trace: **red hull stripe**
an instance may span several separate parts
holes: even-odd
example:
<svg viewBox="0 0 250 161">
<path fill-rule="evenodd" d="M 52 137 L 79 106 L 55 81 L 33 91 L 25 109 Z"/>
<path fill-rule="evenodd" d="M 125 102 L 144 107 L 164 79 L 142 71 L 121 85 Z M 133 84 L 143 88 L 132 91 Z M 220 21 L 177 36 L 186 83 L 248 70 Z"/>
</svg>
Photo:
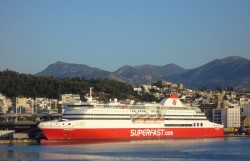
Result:
<svg viewBox="0 0 250 161">
<path fill-rule="evenodd" d="M 144 128 L 138 129 L 128 128 L 106 129 L 53 129 L 49 128 L 47 129 L 42 129 L 43 132 L 48 140 L 63 140 L 67 139 L 72 140 L 79 139 L 144 139 L 167 138 L 177 138 L 200 137 L 223 137 L 224 135 L 224 129 L 222 128 L 153 128 L 147 129 L 149 128 L 142 129 Z"/>
</svg>

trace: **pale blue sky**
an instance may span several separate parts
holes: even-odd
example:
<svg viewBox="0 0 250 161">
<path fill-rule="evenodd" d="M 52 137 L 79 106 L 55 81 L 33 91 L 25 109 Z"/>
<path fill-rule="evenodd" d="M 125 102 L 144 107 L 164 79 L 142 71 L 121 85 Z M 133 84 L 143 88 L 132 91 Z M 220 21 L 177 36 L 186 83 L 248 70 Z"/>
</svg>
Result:
<svg viewBox="0 0 250 161">
<path fill-rule="evenodd" d="M 229 56 L 241 56 L 250 60 L 250 0 L 112 0 L 43 0 L 39 1 L 17 0 L 0 0 L 0 70 L 10 69 L 22 73 L 26 73 L 35 74 L 45 69 L 48 65 L 57 61 L 62 61 L 70 63 L 84 64 L 94 67 L 100 68 L 111 72 L 116 70 L 124 65 L 130 65 L 134 66 L 143 64 L 162 65 L 173 63 L 187 69 L 198 67 L 215 59 L 220 59 Z"/>
</svg>

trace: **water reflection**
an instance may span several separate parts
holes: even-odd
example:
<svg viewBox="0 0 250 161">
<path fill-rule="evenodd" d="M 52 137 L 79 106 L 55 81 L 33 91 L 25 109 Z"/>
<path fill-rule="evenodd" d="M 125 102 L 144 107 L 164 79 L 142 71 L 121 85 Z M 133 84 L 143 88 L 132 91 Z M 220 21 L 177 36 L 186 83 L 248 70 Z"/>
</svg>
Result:
<svg viewBox="0 0 250 161">
<path fill-rule="evenodd" d="M 94 141 L 56 142 L 37 145 L 0 145 L 0 159 L 13 160 L 167 160 L 211 160 L 230 160 L 249 159 L 250 154 L 244 152 L 244 150 L 250 148 L 250 138 L 207 138 L 205 139 L 170 139 L 148 140 L 132 140 Z"/>
<path fill-rule="evenodd" d="M 27 152 L 23 151 L 9 150 L 0 150 L 1 157 L 0 157 L 1 159 L 0 160 L 3 159 L 13 159 L 11 160 L 16 159 L 36 159 L 40 158 L 40 154 L 37 152 L 38 153 L 34 152 Z"/>
<path fill-rule="evenodd" d="M 39 144 L 44 145 L 74 145 L 99 144 L 111 144 L 118 143 L 137 144 L 171 144 L 178 145 L 192 143 L 201 143 L 218 142 L 222 142 L 226 139 L 223 137 L 219 138 L 203 138 L 185 139 L 156 139 L 138 140 L 77 140 L 59 141 L 48 141 L 42 142 Z"/>
</svg>

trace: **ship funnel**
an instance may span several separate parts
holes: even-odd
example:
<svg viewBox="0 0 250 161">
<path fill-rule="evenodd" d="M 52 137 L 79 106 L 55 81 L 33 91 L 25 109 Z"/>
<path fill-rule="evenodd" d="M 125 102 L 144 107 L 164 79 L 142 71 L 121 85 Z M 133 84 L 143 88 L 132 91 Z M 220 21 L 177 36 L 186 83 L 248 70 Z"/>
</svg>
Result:
<svg viewBox="0 0 250 161">
<path fill-rule="evenodd" d="M 159 103 L 163 106 L 168 107 L 185 107 L 182 103 L 178 97 L 178 96 L 176 93 L 169 96 L 170 97 L 166 97 Z"/>
</svg>

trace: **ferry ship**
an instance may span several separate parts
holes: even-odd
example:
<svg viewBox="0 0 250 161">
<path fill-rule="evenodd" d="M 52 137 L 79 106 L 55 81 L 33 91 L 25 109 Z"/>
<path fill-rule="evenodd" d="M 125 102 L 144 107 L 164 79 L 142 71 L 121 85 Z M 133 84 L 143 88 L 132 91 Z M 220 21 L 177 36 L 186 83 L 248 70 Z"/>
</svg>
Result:
<svg viewBox="0 0 250 161">
<path fill-rule="evenodd" d="M 52 121 L 42 122 L 38 125 L 48 140 L 89 140 L 112 139 L 157 139 L 174 138 L 207 137 L 224 137 L 224 129 L 223 125 L 217 124 L 209 121 L 199 108 L 186 106 L 179 99 L 177 93 L 165 98 L 158 104 L 144 104 L 126 105 L 117 103 L 109 104 L 96 104 L 89 102 L 74 104 L 68 104 L 66 105 L 61 119 Z"/>
</svg>

